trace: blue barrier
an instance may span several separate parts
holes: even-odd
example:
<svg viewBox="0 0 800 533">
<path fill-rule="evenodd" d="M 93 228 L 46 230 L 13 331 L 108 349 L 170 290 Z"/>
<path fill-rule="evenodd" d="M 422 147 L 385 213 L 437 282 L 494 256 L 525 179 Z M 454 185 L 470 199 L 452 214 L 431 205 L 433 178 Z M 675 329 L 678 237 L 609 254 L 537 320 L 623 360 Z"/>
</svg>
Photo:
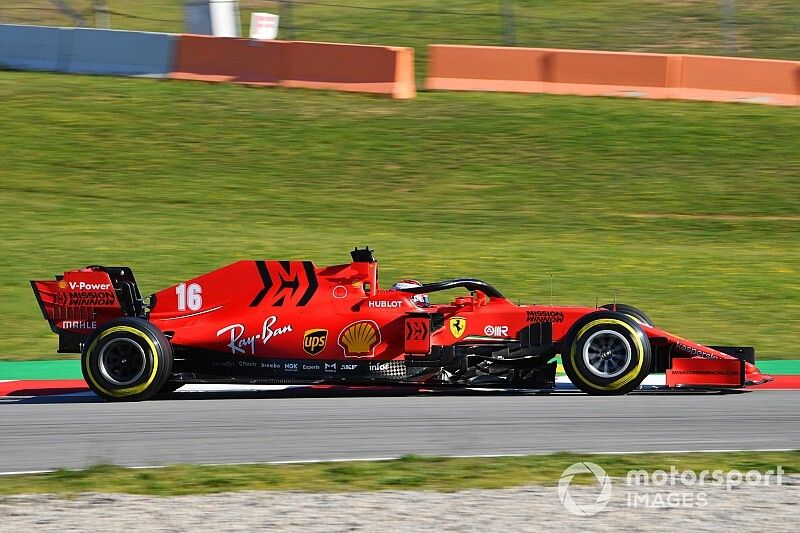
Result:
<svg viewBox="0 0 800 533">
<path fill-rule="evenodd" d="M 18 25 L 5 25 L 0 25 L 0 68 L 23 70 L 48 71 L 64 71 L 69 62 L 72 32 L 72 28 Z"/>
<path fill-rule="evenodd" d="M 131 76 L 141 76 L 162 77 L 170 74 L 174 62 L 176 38 L 173 34 L 77 28 L 73 32 L 72 53 L 67 72 L 74 73 Z"/>
</svg>

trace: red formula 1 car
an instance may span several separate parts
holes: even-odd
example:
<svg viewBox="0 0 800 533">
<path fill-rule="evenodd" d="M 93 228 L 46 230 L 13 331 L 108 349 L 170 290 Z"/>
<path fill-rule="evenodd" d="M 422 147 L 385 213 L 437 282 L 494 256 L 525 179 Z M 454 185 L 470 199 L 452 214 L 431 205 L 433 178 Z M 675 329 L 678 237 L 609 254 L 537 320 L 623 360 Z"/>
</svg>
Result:
<svg viewBox="0 0 800 533">
<path fill-rule="evenodd" d="M 326 383 L 368 384 L 385 383 L 448 384 L 490 387 L 545 389 L 554 388 L 557 355 L 561 354 L 564 368 L 572 383 L 586 393 L 601 395 L 625 394 L 637 388 L 650 372 L 667 372 L 667 387 L 736 388 L 772 380 L 754 366 L 754 349 L 745 347 L 703 346 L 657 328 L 643 312 L 622 303 L 597 308 L 514 304 L 488 283 L 467 277 L 426 284 L 405 280 L 384 291 L 378 284 L 378 265 L 370 248 L 353 250 L 351 263 L 321 268 L 308 261 L 240 261 L 157 292 L 144 302 L 130 268 L 93 266 L 67 272 L 53 281 L 31 281 L 43 314 L 59 337 L 59 352 L 81 352 L 84 377 L 93 391 L 107 400 L 143 400 L 186 383 L 268 383 L 291 384 Z M 466 290 L 447 304 L 429 304 L 428 293 L 458 288 Z"/>
</svg>

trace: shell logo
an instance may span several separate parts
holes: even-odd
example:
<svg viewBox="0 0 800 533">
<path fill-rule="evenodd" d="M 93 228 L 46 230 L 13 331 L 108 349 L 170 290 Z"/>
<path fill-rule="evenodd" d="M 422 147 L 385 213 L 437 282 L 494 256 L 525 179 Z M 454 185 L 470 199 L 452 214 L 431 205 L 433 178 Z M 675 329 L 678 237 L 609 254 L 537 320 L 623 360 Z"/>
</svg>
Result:
<svg viewBox="0 0 800 533">
<path fill-rule="evenodd" d="M 338 338 L 338 344 L 342 347 L 345 357 L 374 357 L 375 348 L 380 344 L 381 340 L 380 331 L 376 323 L 370 320 L 356 321 L 343 329 Z"/>
<path fill-rule="evenodd" d="M 67 289 L 67 285 L 66 281 L 62 280 L 60 281 L 59 281 L 57 285 L 60 290 L 65 290 Z"/>
</svg>

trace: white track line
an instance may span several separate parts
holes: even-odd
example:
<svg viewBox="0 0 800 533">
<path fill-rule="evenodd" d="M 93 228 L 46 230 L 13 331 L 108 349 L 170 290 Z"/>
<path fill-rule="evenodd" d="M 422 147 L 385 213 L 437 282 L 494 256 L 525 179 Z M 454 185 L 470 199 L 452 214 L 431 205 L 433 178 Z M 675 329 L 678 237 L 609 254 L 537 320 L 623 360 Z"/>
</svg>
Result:
<svg viewBox="0 0 800 533">
<path fill-rule="evenodd" d="M 182 392 L 216 392 L 239 391 L 277 391 L 286 390 L 292 388 L 307 387 L 310 385 L 273 385 L 241 384 L 188 384 L 176 389 Z"/>
<path fill-rule="evenodd" d="M 418 456 L 424 458 L 444 457 L 449 458 L 493 458 L 534 456 L 549 455 L 557 453 L 568 453 L 581 456 L 616 455 L 644 455 L 648 454 L 661 455 L 696 453 L 702 454 L 713 453 L 767 452 L 791 452 L 797 450 L 793 448 L 768 448 L 766 449 L 724 449 L 702 450 L 669 450 L 633 451 L 569 452 L 557 452 L 549 451 L 525 453 L 499 454 L 476 454 L 456 455 Z M 405 456 L 386 456 L 384 457 L 343 458 L 290 460 L 253 462 L 211 463 L 187 463 L 197 466 L 245 466 L 338 463 L 353 462 L 382 462 L 400 460 Z M 58 470 L 47 470 L 15 471 L 0 472 L 0 476 L 29 475 L 53 473 Z M 171 465 L 155 465 L 121 466 L 119 468 L 134 469 L 161 469 L 184 463 L 175 463 Z M 77 472 L 87 469 L 60 469 L 66 471 Z"/>
</svg>

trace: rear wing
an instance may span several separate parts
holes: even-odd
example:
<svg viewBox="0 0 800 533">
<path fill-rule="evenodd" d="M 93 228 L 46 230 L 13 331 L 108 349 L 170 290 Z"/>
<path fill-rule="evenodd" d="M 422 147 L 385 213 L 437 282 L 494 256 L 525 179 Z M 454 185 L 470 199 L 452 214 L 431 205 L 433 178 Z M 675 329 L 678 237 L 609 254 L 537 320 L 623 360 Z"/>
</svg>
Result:
<svg viewBox="0 0 800 533">
<path fill-rule="evenodd" d="M 44 317 L 48 322 L 52 331 L 59 335 L 59 353 L 76 353 L 81 351 L 83 343 L 97 327 L 110 320 L 124 316 L 145 316 L 145 307 L 132 271 L 126 267 L 89 266 L 81 269 L 68 271 L 52 280 L 31 280 L 31 285 Z"/>
</svg>

